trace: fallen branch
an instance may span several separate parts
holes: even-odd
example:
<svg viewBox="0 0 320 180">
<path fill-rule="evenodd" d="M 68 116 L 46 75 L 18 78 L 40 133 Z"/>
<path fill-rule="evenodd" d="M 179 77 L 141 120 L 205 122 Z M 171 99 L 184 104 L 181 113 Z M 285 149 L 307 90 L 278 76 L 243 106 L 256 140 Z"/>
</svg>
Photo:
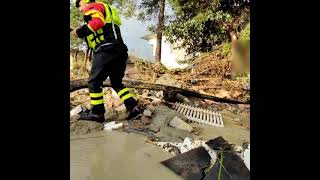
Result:
<svg viewBox="0 0 320 180">
<path fill-rule="evenodd" d="M 196 98 L 207 99 L 212 100 L 217 102 L 235 104 L 248 104 L 251 102 L 243 102 L 235 100 L 222 98 L 217 97 L 204 94 L 201 94 L 197 92 L 180 88 L 175 87 L 149 83 L 141 82 L 137 81 L 123 80 L 123 84 L 127 87 L 129 88 L 144 89 L 149 89 L 163 91 L 172 91 L 181 94 L 185 96 L 191 96 Z M 75 80 L 70 82 L 70 92 L 71 92 L 88 87 L 88 84 L 87 79 L 82 79 L 78 80 Z M 110 81 L 108 80 L 103 82 L 103 87 L 111 87 Z"/>
<path fill-rule="evenodd" d="M 194 90 L 198 91 L 199 90 L 213 89 L 215 89 L 219 87 L 217 86 L 192 86 L 191 88 Z"/>
</svg>

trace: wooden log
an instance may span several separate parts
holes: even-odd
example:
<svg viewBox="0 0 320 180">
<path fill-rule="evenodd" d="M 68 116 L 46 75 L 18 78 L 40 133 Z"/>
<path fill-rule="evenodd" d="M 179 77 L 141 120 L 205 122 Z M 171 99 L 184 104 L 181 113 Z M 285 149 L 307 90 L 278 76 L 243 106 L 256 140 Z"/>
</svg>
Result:
<svg viewBox="0 0 320 180">
<path fill-rule="evenodd" d="M 206 99 L 212 100 L 216 102 L 226 103 L 235 104 L 250 104 L 250 102 L 243 102 L 231 99 L 221 98 L 214 96 L 203 94 L 193 91 L 175 87 L 162 85 L 158 84 L 147 83 L 143 82 L 127 80 L 123 80 L 123 84 L 127 87 L 129 88 L 144 89 L 149 89 L 162 91 L 178 93 L 183 95 L 185 96 L 189 96 L 197 98 Z M 87 79 L 82 79 L 78 80 L 70 81 L 70 92 L 89 87 L 88 86 L 88 84 Z M 111 87 L 110 81 L 108 80 L 103 82 L 103 87 Z"/>
</svg>

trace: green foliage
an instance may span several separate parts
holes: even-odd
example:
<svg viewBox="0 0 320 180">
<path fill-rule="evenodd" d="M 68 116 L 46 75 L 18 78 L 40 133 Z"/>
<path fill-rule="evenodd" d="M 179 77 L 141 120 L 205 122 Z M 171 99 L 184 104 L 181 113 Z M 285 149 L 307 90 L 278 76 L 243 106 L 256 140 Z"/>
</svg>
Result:
<svg viewBox="0 0 320 180">
<path fill-rule="evenodd" d="M 130 17 L 134 16 L 136 15 L 137 7 L 138 9 L 137 5 L 137 1 L 135 0 L 117 0 L 113 2 L 112 5 L 118 9 L 118 11 L 119 15 L 120 15 L 127 18 Z"/>
<path fill-rule="evenodd" d="M 227 42 L 229 43 L 225 43 L 222 45 L 221 54 L 225 57 L 231 53 L 231 43 Z"/>
<path fill-rule="evenodd" d="M 80 11 L 76 8 L 74 3 L 72 2 L 74 1 L 70 1 L 70 25 L 71 27 L 76 28 L 80 26 L 83 18 Z M 75 48 L 81 46 L 79 45 L 84 45 L 83 41 L 80 39 L 76 37 L 71 36 L 70 39 L 70 44 L 72 48 Z"/>
<path fill-rule="evenodd" d="M 234 0 L 206 0 L 202 1 L 194 0 L 169 0 L 177 16 L 176 20 L 172 21 L 170 25 L 166 28 L 165 33 L 171 43 L 177 42 L 181 42 L 179 47 L 185 48 L 188 54 L 199 52 L 206 52 L 211 51 L 214 46 L 221 44 L 230 40 L 230 32 L 235 31 L 242 30 L 243 26 L 249 21 L 249 9 L 248 11 L 249 4 L 241 1 L 240 6 L 234 6 Z"/>
<path fill-rule="evenodd" d="M 140 5 L 139 6 L 140 12 L 139 10 L 138 18 L 139 20 L 144 21 L 149 21 L 157 17 L 159 13 L 159 0 L 142 0 Z"/>
<path fill-rule="evenodd" d="M 240 32 L 239 36 L 239 40 L 248 41 L 250 41 L 250 23 L 248 23 L 246 27 Z"/>
</svg>

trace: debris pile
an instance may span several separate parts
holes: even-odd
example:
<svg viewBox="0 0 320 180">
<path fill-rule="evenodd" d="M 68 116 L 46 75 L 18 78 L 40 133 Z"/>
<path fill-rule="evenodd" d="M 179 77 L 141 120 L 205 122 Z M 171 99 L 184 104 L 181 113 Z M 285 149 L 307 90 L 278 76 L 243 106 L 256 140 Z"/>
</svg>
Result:
<svg viewBox="0 0 320 180">
<path fill-rule="evenodd" d="M 195 180 L 206 179 L 206 180 L 213 179 L 233 179 L 250 180 L 250 173 L 248 165 L 243 161 L 244 157 L 237 154 L 234 145 L 230 144 L 221 137 L 216 138 L 206 142 L 200 140 L 192 142 L 187 137 L 183 143 L 154 143 L 167 151 L 172 152 L 182 152 L 180 153 L 176 153 L 175 157 L 168 159 L 162 162 L 161 163 L 185 179 Z M 250 156 L 248 159 L 250 160 Z"/>
<path fill-rule="evenodd" d="M 192 138 L 193 135 L 201 135 L 201 129 L 204 127 L 210 126 L 222 128 L 229 124 L 230 126 L 230 121 L 234 124 L 244 127 L 248 126 L 248 123 L 238 116 L 248 114 L 250 106 L 246 105 L 233 105 L 200 99 L 187 97 L 177 94 L 173 100 L 177 100 L 185 103 L 171 103 L 166 100 L 169 94 L 166 94 L 162 91 L 139 89 L 134 90 L 140 103 L 145 108 L 143 115 L 129 123 L 125 121 L 128 114 L 124 105 L 114 91 L 111 88 L 107 87 L 103 89 L 106 111 L 105 115 L 106 123 L 114 121 L 117 123 L 123 122 L 123 130 L 130 128 L 127 132 L 136 132 L 141 131 L 140 134 L 144 134 L 155 139 L 161 139 L 164 141 L 178 141 L 182 142 L 187 137 Z M 90 107 L 90 99 L 88 89 L 81 89 L 70 93 L 71 104 L 70 119 L 71 134 L 78 134 L 84 132 L 93 132 L 89 130 L 84 131 L 80 130 L 76 127 L 83 128 L 79 123 L 79 117 L 75 114 L 79 114 L 82 110 Z M 89 124 L 92 122 L 86 122 Z"/>
<path fill-rule="evenodd" d="M 250 100 L 250 74 L 245 74 L 236 76 L 232 76 L 231 57 L 222 55 L 220 51 L 213 51 L 213 52 L 204 54 L 193 61 L 188 68 L 182 70 L 178 70 L 172 71 L 155 68 L 156 65 L 145 63 L 135 62 L 137 71 L 144 76 L 140 76 L 138 80 L 142 81 L 167 85 L 178 87 L 186 88 L 197 91 L 201 93 L 215 96 L 223 98 L 230 98 L 241 101 L 246 101 Z"/>
</svg>

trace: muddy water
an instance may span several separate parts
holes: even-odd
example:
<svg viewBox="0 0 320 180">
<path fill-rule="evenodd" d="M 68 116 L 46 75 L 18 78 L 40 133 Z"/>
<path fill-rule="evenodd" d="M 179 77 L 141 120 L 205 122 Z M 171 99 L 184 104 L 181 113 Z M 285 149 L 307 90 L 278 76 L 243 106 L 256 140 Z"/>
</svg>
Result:
<svg viewBox="0 0 320 180">
<path fill-rule="evenodd" d="M 129 179 L 134 180 L 161 180 L 165 179 L 172 180 L 181 180 L 181 178 L 159 163 L 173 156 L 170 154 L 151 144 L 145 143 L 145 137 L 138 135 L 112 131 L 114 132 L 101 132 L 80 137 L 71 136 L 70 147 L 70 156 L 71 180 L 106 180 L 110 179 L 125 180 Z"/>
</svg>

